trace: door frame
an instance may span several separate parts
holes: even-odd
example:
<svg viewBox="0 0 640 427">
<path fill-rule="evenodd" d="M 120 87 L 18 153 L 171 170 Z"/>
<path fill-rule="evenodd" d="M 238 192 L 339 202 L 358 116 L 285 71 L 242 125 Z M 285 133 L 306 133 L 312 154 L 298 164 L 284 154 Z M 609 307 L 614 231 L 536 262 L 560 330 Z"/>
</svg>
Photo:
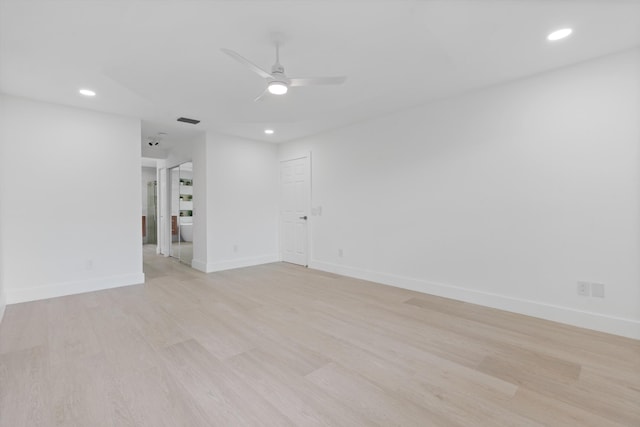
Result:
<svg viewBox="0 0 640 427">
<path fill-rule="evenodd" d="M 155 169 L 156 191 L 155 195 L 156 201 L 156 207 L 155 211 L 156 221 L 156 254 L 161 254 L 163 245 L 162 238 L 162 224 L 163 218 L 161 204 L 163 200 L 161 180 L 162 172 L 166 162 L 165 159 L 159 159 L 147 157 L 141 157 L 141 167 L 152 167 Z"/>
<path fill-rule="evenodd" d="M 278 179 L 278 198 L 279 202 L 278 217 L 278 233 L 279 259 L 282 263 L 284 259 L 283 244 L 283 227 L 282 208 L 283 204 L 282 171 L 282 163 L 284 162 L 307 158 L 308 162 L 307 178 L 308 186 L 306 207 L 308 220 L 307 218 L 306 234 L 307 234 L 305 251 L 306 257 L 305 267 L 308 267 L 312 258 L 311 250 L 312 246 L 312 233 L 310 225 L 311 223 L 312 181 L 312 152 L 308 151 L 303 154 L 284 157 L 279 159 Z"/>
<path fill-rule="evenodd" d="M 169 181 L 170 179 L 170 169 L 164 165 L 159 171 L 159 180 L 158 191 L 159 199 L 158 206 L 160 213 L 159 229 L 160 229 L 159 239 L 160 245 L 160 252 L 163 256 L 168 257 L 170 256 L 171 245 L 171 222 L 170 189 Z"/>
</svg>

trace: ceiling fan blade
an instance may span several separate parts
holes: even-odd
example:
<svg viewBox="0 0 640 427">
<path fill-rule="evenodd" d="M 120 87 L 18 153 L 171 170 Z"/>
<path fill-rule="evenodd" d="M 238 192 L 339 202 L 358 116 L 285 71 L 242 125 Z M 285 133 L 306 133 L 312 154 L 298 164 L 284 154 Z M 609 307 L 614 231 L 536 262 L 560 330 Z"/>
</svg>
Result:
<svg viewBox="0 0 640 427">
<path fill-rule="evenodd" d="M 221 51 L 225 53 L 250 69 L 262 77 L 271 79 L 272 75 L 245 58 L 236 52 L 225 48 L 221 48 Z"/>
<path fill-rule="evenodd" d="M 267 90 L 266 90 L 262 92 L 258 97 L 254 99 L 254 102 L 257 102 L 262 100 L 268 92 Z"/>
<path fill-rule="evenodd" d="M 331 77 L 322 77 L 300 78 L 289 78 L 289 85 L 293 87 L 296 86 L 326 85 L 336 85 L 341 84 L 345 82 L 347 77 L 345 76 L 335 76 Z"/>
</svg>

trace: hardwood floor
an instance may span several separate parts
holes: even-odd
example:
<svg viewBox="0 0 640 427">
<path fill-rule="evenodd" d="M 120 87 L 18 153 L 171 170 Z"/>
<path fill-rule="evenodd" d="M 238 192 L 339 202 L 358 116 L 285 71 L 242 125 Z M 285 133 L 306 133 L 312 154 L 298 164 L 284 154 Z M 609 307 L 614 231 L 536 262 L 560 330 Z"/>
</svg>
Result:
<svg viewBox="0 0 640 427">
<path fill-rule="evenodd" d="M 423 294 L 280 263 L 205 275 L 145 249 L 146 284 L 9 306 L 0 328 L 0 427 L 39 426 L 370 426 L 640 426 L 640 342 Z"/>
</svg>

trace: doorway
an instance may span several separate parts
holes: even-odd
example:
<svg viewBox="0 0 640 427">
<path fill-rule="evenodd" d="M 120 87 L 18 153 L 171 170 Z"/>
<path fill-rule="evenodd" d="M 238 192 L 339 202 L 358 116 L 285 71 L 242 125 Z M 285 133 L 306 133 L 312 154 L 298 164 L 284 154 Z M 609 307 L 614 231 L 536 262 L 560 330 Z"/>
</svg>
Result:
<svg viewBox="0 0 640 427">
<path fill-rule="evenodd" d="M 143 245 L 157 245 L 157 176 L 156 167 L 142 166 L 142 199 L 141 203 L 142 207 L 142 241 Z"/>
<path fill-rule="evenodd" d="M 308 266 L 308 225 L 311 190 L 310 175 L 310 155 L 280 162 L 281 209 L 280 216 L 281 221 L 280 232 L 281 249 L 283 261 L 304 266 Z"/>
<path fill-rule="evenodd" d="M 169 174 L 168 178 L 170 183 L 169 190 L 170 211 L 171 215 L 170 228 L 171 232 L 169 242 L 169 255 L 190 266 L 193 258 L 193 166 L 191 162 L 185 162 L 176 167 L 169 169 Z"/>
</svg>

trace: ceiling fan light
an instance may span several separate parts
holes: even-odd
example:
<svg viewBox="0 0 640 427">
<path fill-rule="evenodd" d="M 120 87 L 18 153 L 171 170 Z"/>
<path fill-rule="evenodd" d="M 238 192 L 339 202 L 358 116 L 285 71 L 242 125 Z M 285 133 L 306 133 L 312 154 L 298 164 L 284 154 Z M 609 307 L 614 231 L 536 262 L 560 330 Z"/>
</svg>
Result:
<svg viewBox="0 0 640 427">
<path fill-rule="evenodd" d="M 278 81 L 273 81 L 268 84 L 268 88 L 267 88 L 270 93 L 276 95 L 282 95 L 286 94 L 288 90 L 288 86 L 284 82 Z"/>
</svg>

